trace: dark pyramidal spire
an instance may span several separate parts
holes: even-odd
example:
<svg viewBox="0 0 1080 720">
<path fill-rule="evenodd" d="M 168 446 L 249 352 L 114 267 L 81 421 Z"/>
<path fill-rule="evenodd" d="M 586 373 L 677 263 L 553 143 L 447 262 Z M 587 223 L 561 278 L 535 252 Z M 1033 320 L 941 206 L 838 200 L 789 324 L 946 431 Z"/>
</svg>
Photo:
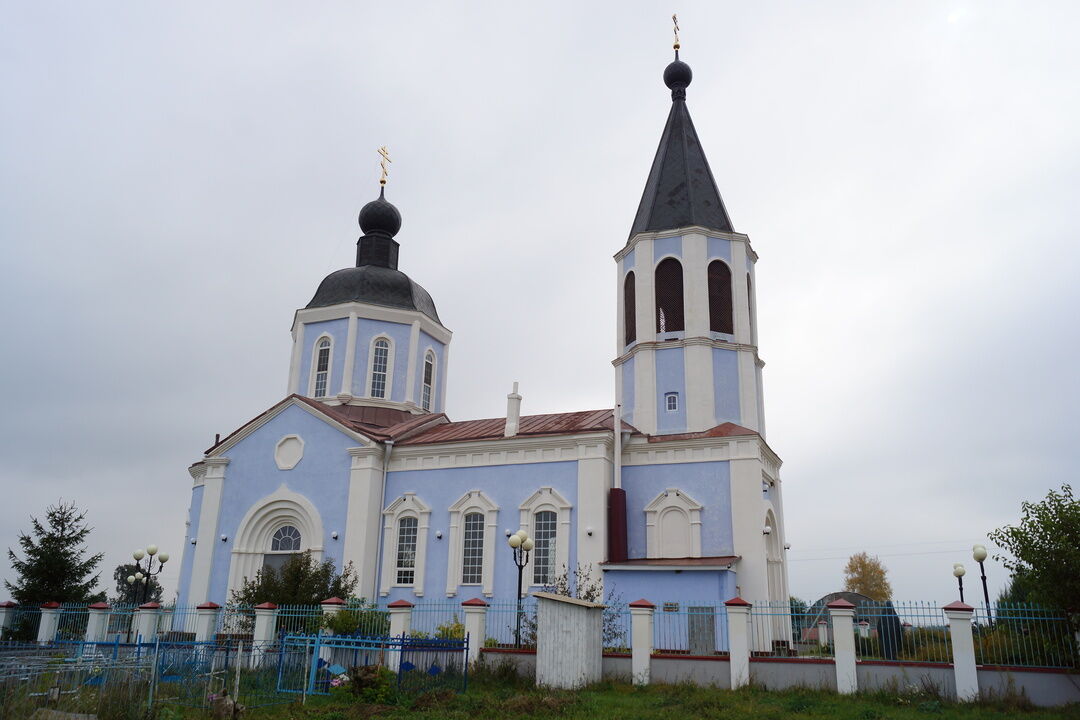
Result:
<svg viewBox="0 0 1080 720">
<path fill-rule="evenodd" d="M 672 91 L 672 105 L 631 231 L 630 236 L 641 232 L 666 230 L 695 225 L 723 232 L 734 232 L 733 227 L 715 182 L 686 105 L 686 89 L 692 79 L 691 68 L 679 59 L 679 46 L 676 42 L 674 61 L 664 69 L 664 82 Z"/>
</svg>

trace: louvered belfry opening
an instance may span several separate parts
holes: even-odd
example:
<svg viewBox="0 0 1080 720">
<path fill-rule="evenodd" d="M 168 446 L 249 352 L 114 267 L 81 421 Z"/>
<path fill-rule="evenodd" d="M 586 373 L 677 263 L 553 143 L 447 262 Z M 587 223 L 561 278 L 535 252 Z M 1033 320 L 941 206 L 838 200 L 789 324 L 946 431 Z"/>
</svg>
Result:
<svg viewBox="0 0 1080 720">
<path fill-rule="evenodd" d="M 678 260 L 671 258 L 667 258 L 658 265 L 655 272 L 656 324 L 656 333 L 663 333 L 685 330 L 684 313 L 683 276 L 682 267 Z"/>
<path fill-rule="evenodd" d="M 708 265 L 708 282 L 710 325 L 711 331 L 732 334 L 733 328 L 732 278 L 730 269 L 727 264 L 719 260 L 715 260 Z"/>
<path fill-rule="evenodd" d="M 633 272 L 627 274 L 624 283 L 624 315 L 625 345 L 628 345 L 636 341 L 636 297 L 635 276 Z"/>
</svg>

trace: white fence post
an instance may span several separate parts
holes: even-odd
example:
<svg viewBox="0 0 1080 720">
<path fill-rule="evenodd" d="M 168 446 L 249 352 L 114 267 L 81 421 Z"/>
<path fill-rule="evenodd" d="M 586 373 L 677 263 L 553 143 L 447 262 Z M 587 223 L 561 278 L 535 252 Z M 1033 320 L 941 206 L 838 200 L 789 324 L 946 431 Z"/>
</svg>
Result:
<svg viewBox="0 0 1080 720">
<path fill-rule="evenodd" d="M 953 666 L 957 697 L 961 701 L 973 701 L 978 699 L 979 691 L 972 628 L 973 607 L 958 601 L 945 606 L 943 610 L 948 619 L 953 656 Z"/>
<path fill-rule="evenodd" d="M 84 640 L 88 643 L 99 643 L 104 641 L 108 625 L 110 613 L 110 607 L 107 603 L 101 602 L 88 605 L 88 617 Z"/>
<path fill-rule="evenodd" d="M 647 600 L 640 599 L 629 604 L 631 619 L 631 646 L 632 660 L 631 671 L 632 682 L 637 685 L 646 685 L 650 683 L 651 663 L 651 657 L 653 649 L 655 605 Z"/>
<path fill-rule="evenodd" d="M 50 643 L 54 641 L 58 629 L 60 610 L 61 605 L 57 602 L 51 601 L 45 603 L 41 606 L 40 621 L 37 639 L 38 643 Z"/>
<path fill-rule="evenodd" d="M 855 605 L 843 599 L 839 599 L 827 604 L 828 610 L 832 619 L 832 631 L 837 688 L 837 692 L 841 694 L 849 694 L 857 692 L 857 674 L 854 635 L 854 621 Z"/>
<path fill-rule="evenodd" d="M 389 632 L 391 637 L 398 638 L 411 632 L 412 612 L 414 605 L 406 600 L 398 600 L 388 604 L 389 619 L 390 623 Z M 401 659 L 401 647 L 396 651 L 391 651 L 387 658 L 387 667 L 394 672 L 398 671 Z"/>
<path fill-rule="evenodd" d="M 222 608 L 214 602 L 207 602 L 197 606 L 196 611 L 196 625 L 195 642 L 209 642 L 214 638 L 219 616 Z"/>
<path fill-rule="evenodd" d="M 325 620 L 334 616 L 342 610 L 347 605 L 346 601 L 338 597 L 332 597 L 321 602 L 323 618 Z M 319 655 L 320 659 L 326 663 L 331 664 L 333 657 L 334 651 L 332 647 L 321 647 Z M 321 632 L 324 635 L 334 636 L 334 631 L 325 627 Z"/>
<path fill-rule="evenodd" d="M 153 643 L 157 635 L 161 613 L 161 607 L 159 603 L 153 602 L 148 602 L 138 607 L 136 614 L 136 638 L 138 642 L 145 643 Z"/>
<path fill-rule="evenodd" d="M 822 619 L 817 622 L 817 638 L 819 646 L 823 648 L 827 646 L 829 642 L 829 637 L 828 620 Z"/>
<path fill-rule="evenodd" d="M 752 605 L 738 596 L 725 602 L 727 617 L 729 649 L 730 682 L 732 690 L 748 685 L 750 678 L 749 647 L 749 622 Z"/>
<path fill-rule="evenodd" d="M 277 604 L 267 602 L 254 606 L 255 624 L 251 651 L 253 663 L 258 663 L 264 653 L 274 642 L 276 635 Z"/>
<path fill-rule="evenodd" d="M 469 642 L 467 662 L 471 664 L 479 659 L 482 648 L 486 639 L 486 620 L 488 608 L 488 603 L 479 597 L 462 602 L 465 632 Z"/>
<path fill-rule="evenodd" d="M 18 604 L 10 600 L 0 603 L 0 637 L 2 637 L 4 633 L 11 625 L 13 621 L 14 611 Z"/>
</svg>

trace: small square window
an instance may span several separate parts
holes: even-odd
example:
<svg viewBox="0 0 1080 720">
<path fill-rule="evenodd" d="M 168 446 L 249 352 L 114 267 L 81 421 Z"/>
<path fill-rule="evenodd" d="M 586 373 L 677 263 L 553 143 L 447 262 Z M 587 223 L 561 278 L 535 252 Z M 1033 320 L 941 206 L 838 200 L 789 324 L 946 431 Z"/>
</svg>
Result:
<svg viewBox="0 0 1080 720">
<path fill-rule="evenodd" d="M 665 407 L 667 412 L 676 412 L 679 408 L 678 393 L 665 393 Z"/>
</svg>

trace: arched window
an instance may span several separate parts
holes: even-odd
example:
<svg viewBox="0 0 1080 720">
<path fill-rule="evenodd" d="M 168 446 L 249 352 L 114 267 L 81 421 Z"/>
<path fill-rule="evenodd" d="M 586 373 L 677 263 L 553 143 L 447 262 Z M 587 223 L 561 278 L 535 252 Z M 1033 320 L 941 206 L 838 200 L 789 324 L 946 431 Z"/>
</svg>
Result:
<svg viewBox="0 0 1080 720">
<path fill-rule="evenodd" d="M 484 514 L 476 512 L 466 514 L 464 518 L 463 541 L 462 575 L 461 580 L 462 584 L 480 584 L 482 580 L 484 540 Z"/>
<path fill-rule="evenodd" d="M 709 299 L 710 327 L 711 331 L 729 334 L 733 333 L 733 326 L 732 278 L 730 269 L 727 264 L 719 260 L 715 260 L 708 265 L 707 279 Z"/>
<path fill-rule="evenodd" d="M 554 511 L 546 510 L 534 514 L 534 534 L 533 569 L 534 573 L 533 584 L 538 585 L 550 585 L 554 579 L 557 524 L 557 515 Z"/>
<path fill-rule="evenodd" d="M 656 267 L 655 274 L 656 322 L 656 333 L 663 333 L 679 331 L 684 331 L 684 310 L 683 277 L 682 267 L 678 260 L 671 258 L 666 258 Z"/>
<path fill-rule="evenodd" d="M 434 381 L 435 359 L 434 353 L 429 350 L 425 355 L 423 374 L 421 406 L 424 410 L 431 410 L 434 391 Z"/>
<path fill-rule="evenodd" d="M 406 516 L 399 519 L 397 537 L 396 566 L 396 585 L 413 585 L 415 578 L 415 572 L 418 528 L 418 519 L 413 516 Z"/>
<path fill-rule="evenodd" d="M 753 341 L 754 316 L 753 299 L 752 282 L 749 272 L 746 276 L 747 290 L 747 300 L 748 318 L 750 334 L 751 338 L 749 342 Z"/>
<path fill-rule="evenodd" d="M 386 398 L 388 365 L 390 345 L 386 339 L 379 339 L 375 342 L 372 354 L 372 371 L 370 387 L 370 397 L 375 398 Z"/>
<path fill-rule="evenodd" d="M 624 283 L 624 316 L 625 344 L 628 345 L 636 341 L 636 300 L 635 277 L 634 272 L 627 273 Z"/>
<path fill-rule="evenodd" d="M 649 558 L 701 557 L 701 513 L 703 506 L 684 492 L 676 488 L 668 488 L 645 506 L 646 522 L 646 553 Z"/>
<path fill-rule="evenodd" d="M 263 567 L 278 570 L 294 555 L 301 551 L 301 533 L 297 528 L 291 525 L 286 525 L 277 529 L 272 537 L 269 552 L 264 555 L 263 562 Z"/>
<path fill-rule="evenodd" d="M 330 381 L 331 340 L 324 336 L 316 345 L 314 363 L 313 397 L 319 398 L 326 397 Z"/>
</svg>

